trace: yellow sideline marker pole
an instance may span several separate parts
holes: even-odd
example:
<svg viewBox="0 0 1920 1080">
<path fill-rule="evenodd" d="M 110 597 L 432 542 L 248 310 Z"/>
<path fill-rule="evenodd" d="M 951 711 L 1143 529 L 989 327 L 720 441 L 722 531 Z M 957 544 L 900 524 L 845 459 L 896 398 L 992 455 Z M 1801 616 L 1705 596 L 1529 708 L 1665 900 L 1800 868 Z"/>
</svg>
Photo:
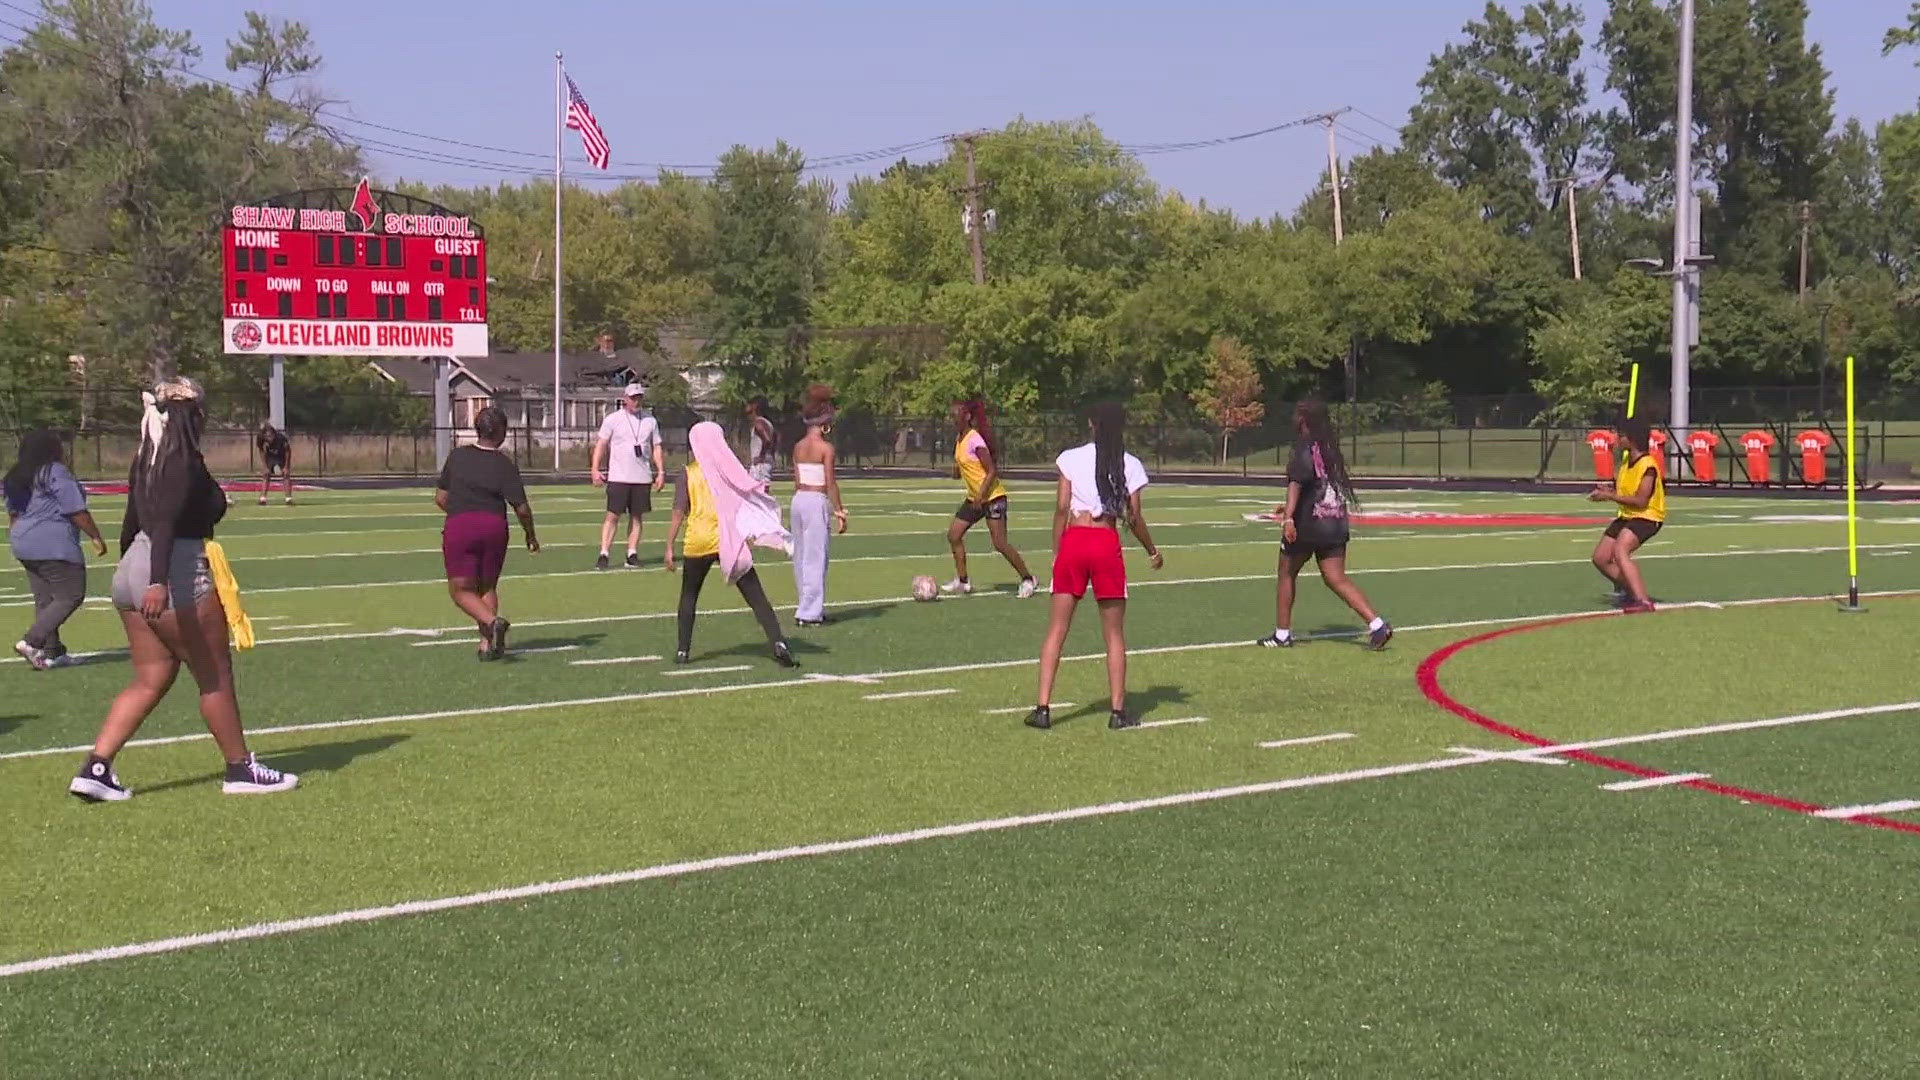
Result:
<svg viewBox="0 0 1920 1080">
<path fill-rule="evenodd" d="M 1629 420 L 1635 416 L 1637 405 L 1637 394 L 1640 372 L 1640 363 L 1631 363 L 1629 393 L 1625 415 Z M 1621 459 L 1623 466 L 1631 463 L 1631 450 L 1623 448 Z"/>
<path fill-rule="evenodd" d="M 1847 520 L 1848 526 L 1848 559 L 1849 579 L 1847 604 L 1840 610 L 1850 613 L 1862 612 L 1859 602 L 1856 486 L 1857 488 L 1855 368 L 1854 356 L 1849 355 L 1846 360 L 1846 471 Z"/>
</svg>

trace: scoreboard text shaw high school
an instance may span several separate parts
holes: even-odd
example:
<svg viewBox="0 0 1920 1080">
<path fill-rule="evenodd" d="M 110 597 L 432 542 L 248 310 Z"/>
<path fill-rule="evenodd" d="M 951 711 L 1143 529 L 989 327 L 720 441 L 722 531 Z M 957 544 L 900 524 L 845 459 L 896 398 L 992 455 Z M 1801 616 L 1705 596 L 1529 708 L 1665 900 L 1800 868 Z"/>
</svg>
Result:
<svg viewBox="0 0 1920 1080">
<path fill-rule="evenodd" d="M 271 200 L 265 205 L 234 206 L 223 231 L 225 352 L 238 354 L 293 355 L 481 357 L 488 353 L 485 241 L 482 230 L 469 219 L 409 196 L 374 191 L 364 179 L 356 188 L 307 191 Z"/>
</svg>

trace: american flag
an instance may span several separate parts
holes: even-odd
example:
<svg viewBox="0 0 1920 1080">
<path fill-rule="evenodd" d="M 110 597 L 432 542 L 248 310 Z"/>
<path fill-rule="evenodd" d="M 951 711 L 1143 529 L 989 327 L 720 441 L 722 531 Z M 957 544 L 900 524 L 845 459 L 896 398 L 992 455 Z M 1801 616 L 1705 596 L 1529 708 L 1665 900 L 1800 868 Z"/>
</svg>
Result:
<svg viewBox="0 0 1920 1080">
<path fill-rule="evenodd" d="M 580 132 L 587 157 L 594 166 L 603 170 L 608 168 L 610 160 L 610 146 L 589 106 L 569 75 L 566 79 L 568 95 L 564 126 Z"/>
</svg>

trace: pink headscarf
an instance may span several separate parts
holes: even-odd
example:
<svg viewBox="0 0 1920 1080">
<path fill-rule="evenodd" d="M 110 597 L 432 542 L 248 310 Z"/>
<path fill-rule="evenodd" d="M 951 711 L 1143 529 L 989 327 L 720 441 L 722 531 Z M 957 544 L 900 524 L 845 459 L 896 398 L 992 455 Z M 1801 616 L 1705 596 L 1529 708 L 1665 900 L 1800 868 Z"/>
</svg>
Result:
<svg viewBox="0 0 1920 1080">
<path fill-rule="evenodd" d="M 722 428 L 712 421 L 695 424 L 689 435 L 692 451 L 711 494 L 719 522 L 719 563 L 729 583 L 735 582 L 754 566 L 750 546 L 757 545 L 791 554 L 791 537 L 783 526 L 779 504 L 768 494 L 768 483 L 754 479 L 727 444 Z"/>
</svg>

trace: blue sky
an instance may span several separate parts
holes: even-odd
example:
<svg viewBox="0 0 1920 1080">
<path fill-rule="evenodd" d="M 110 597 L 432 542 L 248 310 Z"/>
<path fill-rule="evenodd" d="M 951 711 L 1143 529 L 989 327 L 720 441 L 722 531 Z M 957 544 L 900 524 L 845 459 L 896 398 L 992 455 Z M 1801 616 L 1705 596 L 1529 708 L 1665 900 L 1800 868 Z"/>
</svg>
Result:
<svg viewBox="0 0 1920 1080">
<path fill-rule="evenodd" d="M 409 0 L 151 0 L 162 24 L 192 30 L 214 73 L 246 8 L 308 23 L 326 60 L 319 84 L 357 119 L 535 155 L 551 155 L 553 119 L 552 54 L 558 48 L 608 133 L 616 162 L 708 164 L 733 142 L 762 146 L 782 137 L 816 157 L 898 145 L 1013 118 L 1058 119 L 1090 115 L 1122 143 L 1170 142 L 1232 134 L 1347 105 L 1363 110 L 1342 133 L 1343 157 L 1387 139 L 1413 102 L 1426 61 L 1484 8 L 1483 0 L 1344 0 L 1337 2 L 1068 3 L 1057 0 L 939 4 L 917 0 L 817 0 L 811 4 L 717 0 L 673 4 L 599 0 L 417 2 Z M 1225 147 L 1147 157 L 1154 179 L 1191 197 L 1253 217 L 1293 210 L 1324 168 L 1324 134 L 1305 127 Z M 1883 31 L 1904 18 L 1906 0 L 1813 0 L 1811 33 L 1824 48 L 1839 112 L 1872 121 L 1912 108 L 1920 95 L 1920 72 L 1906 56 L 1879 57 Z M 519 167 L 454 166 L 373 154 L 384 175 L 474 184 L 551 168 L 550 161 L 436 144 L 411 136 L 346 125 L 342 130 L 399 144 Z M 1590 17 L 1604 10 L 1603 0 L 1586 0 Z M 828 171 L 842 179 L 860 168 Z"/>
</svg>

